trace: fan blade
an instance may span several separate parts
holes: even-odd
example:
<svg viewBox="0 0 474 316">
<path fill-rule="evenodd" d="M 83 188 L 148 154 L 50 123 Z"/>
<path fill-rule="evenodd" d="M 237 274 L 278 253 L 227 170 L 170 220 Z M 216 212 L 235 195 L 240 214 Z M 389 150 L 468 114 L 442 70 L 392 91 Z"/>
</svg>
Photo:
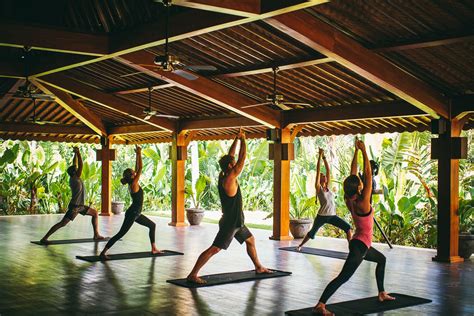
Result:
<svg viewBox="0 0 474 316">
<path fill-rule="evenodd" d="M 143 73 L 141 72 L 136 72 L 132 73 L 126 74 L 120 76 L 120 78 L 123 78 L 136 75 Z"/>
<path fill-rule="evenodd" d="M 209 65 L 189 65 L 191 66 L 186 66 L 186 68 L 195 71 L 216 71 L 217 69 L 216 67 Z"/>
<path fill-rule="evenodd" d="M 146 116 L 145 116 L 144 120 L 146 121 L 150 119 L 152 115 L 150 114 Z"/>
<path fill-rule="evenodd" d="M 33 98 L 39 100 L 48 100 L 52 101 L 55 100 L 55 97 L 51 95 L 43 94 L 32 94 L 28 97 Z"/>
<path fill-rule="evenodd" d="M 188 80 L 195 80 L 199 78 L 198 76 L 188 72 L 187 71 L 178 69 L 172 72 Z"/>
<path fill-rule="evenodd" d="M 181 117 L 174 115 L 160 114 L 156 114 L 153 116 L 159 117 L 170 118 L 174 119 L 178 119 Z"/>
<path fill-rule="evenodd" d="M 310 104 L 306 103 L 290 102 L 284 102 L 284 104 L 299 105 L 311 106 Z"/>
<path fill-rule="evenodd" d="M 241 109 L 255 107 L 263 105 L 271 104 L 271 102 L 263 102 L 265 103 L 261 103 L 250 105 L 240 107 L 243 108 Z"/>
</svg>

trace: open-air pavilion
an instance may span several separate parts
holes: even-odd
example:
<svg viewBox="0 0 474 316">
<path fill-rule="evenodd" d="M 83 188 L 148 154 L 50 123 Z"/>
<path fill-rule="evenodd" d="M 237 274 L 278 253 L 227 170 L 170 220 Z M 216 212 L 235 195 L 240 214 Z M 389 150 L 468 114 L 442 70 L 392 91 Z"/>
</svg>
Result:
<svg viewBox="0 0 474 316">
<path fill-rule="evenodd" d="M 323 1 L 252 0 L 232 1 L 206 0 L 173 0 L 170 8 L 160 1 L 145 0 L 133 1 L 21 1 L 5 0 L 0 2 L 0 139 L 93 143 L 102 144 L 98 156 L 102 166 L 101 215 L 111 215 L 111 171 L 115 144 L 171 143 L 172 219 L 169 227 L 159 220 L 158 233 L 174 247 L 190 256 L 184 260 L 145 261 L 143 266 L 137 261 L 107 265 L 77 264 L 73 256 L 82 250 L 91 252 L 87 245 L 31 250 L 29 242 L 36 230 L 43 230 L 57 219 L 54 215 L 41 217 L 0 218 L 1 260 L 0 314 L 75 313 L 237 314 L 254 315 L 275 314 L 312 305 L 328 281 L 339 271 L 342 261 L 278 252 L 278 246 L 291 244 L 289 221 L 290 167 L 295 136 L 338 135 L 432 130 L 432 157 L 438 161 L 438 246 L 436 251 L 397 248 L 388 258 L 394 262 L 387 272 L 387 283 L 399 291 L 432 299 L 434 303 L 408 309 L 410 314 L 472 314 L 473 265 L 458 256 L 458 232 L 459 160 L 465 157 L 466 145 L 460 134 L 474 125 L 474 3 L 470 1 Z M 279 268 L 293 271 L 292 277 L 226 286 L 213 290 L 186 291 L 165 282 L 166 278 L 183 276 L 214 233 L 214 226 L 186 227 L 184 204 L 184 176 L 187 147 L 191 141 L 232 139 L 241 126 L 249 138 L 270 138 L 274 164 L 273 208 L 273 231 L 270 237 L 260 230 L 256 234 L 263 257 Z M 228 267 L 237 269 L 247 261 L 235 244 L 224 257 L 216 259 L 214 273 L 231 261 Z M 375 284 L 364 285 L 362 274 L 372 277 L 373 271 L 366 268 L 347 286 L 353 290 L 350 299 L 358 297 L 356 290 L 368 296 L 375 291 Z M 101 227 L 110 232 L 116 231 L 121 219 L 102 217 Z M 327 240 L 327 248 L 345 249 L 343 242 Z"/>
</svg>

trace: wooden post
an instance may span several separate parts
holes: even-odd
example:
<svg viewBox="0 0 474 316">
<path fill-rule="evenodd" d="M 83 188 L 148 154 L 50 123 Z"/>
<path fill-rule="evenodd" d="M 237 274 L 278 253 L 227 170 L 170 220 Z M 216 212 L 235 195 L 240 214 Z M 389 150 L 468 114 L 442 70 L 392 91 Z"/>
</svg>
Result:
<svg viewBox="0 0 474 316">
<path fill-rule="evenodd" d="M 273 151 L 274 169 L 273 210 L 273 234 L 269 239 L 276 240 L 291 240 L 294 238 L 289 235 L 289 221 L 290 217 L 289 208 L 290 184 L 290 161 L 293 157 L 292 152 L 293 148 L 292 145 L 290 129 L 286 128 L 284 129 L 278 129 L 276 133 L 280 136 L 271 144 L 270 155 Z"/>
<path fill-rule="evenodd" d="M 432 158 L 438 158 L 438 207 L 437 226 L 438 230 L 437 239 L 437 255 L 432 259 L 435 261 L 452 263 L 457 262 L 462 262 L 464 259 L 458 256 L 459 220 L 458 212 L 459 204 L 459 159 L 452 159 L 455 148 L 454 141 L 454 137 L 459 137 L 463 123 L 455 119 L 453 120 L 445 120 L 445 131 L 440 131 L 439 139 L 433 139 L 432 144 Z"/>
<path fill-rule="evenodd" d="M 101 216 L 111 216 L 111 199 L 112 191 L 111 187 L 112 183 L 112 161 L 115 160 L 115 149 L 110 149 L 110 143 L 108 139 L 104 137 L 101 138 L 102 149 L 96 151 L 96 155 L 97 155 L 96 159 L 101 162 Z"/>
<path fill-rule="evenodd" d="M 171 148 L 172 172 L 172 219 L 169 225 L 179 227 L 188 225 L 185 222 L 185 166 L 187 149 L 187 145 L 185 136 L 185 132 L 175 133 L 173 135 L 173 140 Z"/>
</svg>

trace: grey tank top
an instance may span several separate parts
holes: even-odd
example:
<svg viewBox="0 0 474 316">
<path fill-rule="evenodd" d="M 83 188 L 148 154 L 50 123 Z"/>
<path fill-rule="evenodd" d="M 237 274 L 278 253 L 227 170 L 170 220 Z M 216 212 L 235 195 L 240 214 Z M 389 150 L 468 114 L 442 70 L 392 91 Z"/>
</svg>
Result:
<svg viewBox="0 0 474 316">
<path fill-rule="evenodd" d="M 75 176 L 71 177 L 70 176 L 69 183 L 72 194 L 70 204 L 69 202 L 69 207 L 79 206 L 80 205 L 84 205 L 85 203 L 85 191 L 83 182 L 79 177 Z"/>
<path fill-rule="evenodd" d="M 330 190 L 326 191 L 322 188 L 321 189 L 317 195 L 318 199 L 320 202 L 320 208 L 318 212 L 318 215 L 325 216 L 332 216 L 336 215 L 336 210 L 334 193 Z"/>
</svg>

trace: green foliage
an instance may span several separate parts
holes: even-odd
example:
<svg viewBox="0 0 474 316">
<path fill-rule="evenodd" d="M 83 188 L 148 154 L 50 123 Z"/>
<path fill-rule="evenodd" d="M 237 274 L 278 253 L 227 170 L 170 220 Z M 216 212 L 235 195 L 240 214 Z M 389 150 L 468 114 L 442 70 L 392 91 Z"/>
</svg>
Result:
<svg viewBox="0 0 474 316">
<path fill-rule="evenodd" d="M 200 204 L 201 202 L 205 197 L 209 191 L 210 187 L 210 182 L 211 184 L 210 178 L 202 174 L 201 173 L 193 188 L 190 181 L 187 181 L 186 186 L 185 192 L 188 198 L 191 198 L 193 208 L 199 209 Z"/>
</svg>

